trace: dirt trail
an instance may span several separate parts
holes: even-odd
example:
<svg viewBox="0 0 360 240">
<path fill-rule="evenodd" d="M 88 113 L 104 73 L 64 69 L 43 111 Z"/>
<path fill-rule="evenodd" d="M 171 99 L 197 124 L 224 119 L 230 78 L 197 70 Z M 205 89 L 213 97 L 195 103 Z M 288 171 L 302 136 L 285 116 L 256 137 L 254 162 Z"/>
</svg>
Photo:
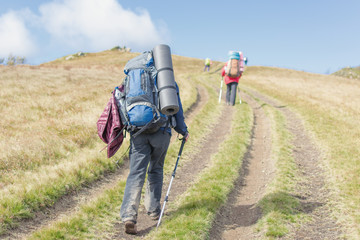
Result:
<svg viewBox="0 0 360 240">
<path fill-rule="evenodd" d="M 249 90 L 253 95 L 270 105 L 277 108 L 283 113 L 287 120 L 287 127 L 288 129 L 294 137 L 292 144 L 295 146 L 293 150 L 293 155 L 301 175 L 299 176 L 300 181 L 297 185 L 297 197 L 300 201 L 301 205 L 301 211 L 311 217 L 312 221 L 304 224 L 299 227 L 293 227 L 288 235 L 283 239 L 330 239 L 343 239 L 342 235 L 344 231 L 341 225 L 334 220 L 331 216 L 331 212 L 329 204 L 330 194 L 328 190 L 325 186 L 325 175 L 324 171 L 321 167 L 321 153 L 319 149 L 317 149 L 313 139 L 308 134 L 300 117 L 291 111 L 285 106 L 280 106 L 273 101 L 258 93 Z"/>
<path fill-rule="evenodd" d="M 255 224 L 261 216 L 261 210 L 256 207 L 257 202 L 265 192 L 266 186 L 270 182 L 275 169 L 273 160 L 270 158 L 271 148 L 270 126 L 269 121 L 257 103 L 245 93 L 241 95 L 254 110 L 254 124 L 251 144 L 245 156 L 239 179 L 237 181 L 234 189 L 229 196 L 227 204 L 219 210 L 213 226 L 210 232 L 210 239 L 257 239 L 262 237 L 254 231 Z M 342 229 L 331 217 L 331 213 L 328 204 L 329 194 L 324 185 L 325 180 L 324 171 L 320 168 L 321 154 L 306 131 L 300 118 L 292 112 L 285 106 L 280 106 L 264 96 L 251 90 L 247 90 L 255 97 L 272 106 L 280 110 L 284 115 L 286 119 L 288 129 L 294 137 L 293 144 L 295 146 L 293 150 L 293 155 L 301 174 L 299 179 L 303 179 L 297 185 L 297 193 L 296 197 L 300 200 L 301 206 L 300 210 L 312 218 L 312 221 L 303 224 L 299 227 L 293 226 L 290 231 L 283 239 L 341 239 Z"/>
<path fill-rule="evenodd" d="M 105 191 L 112 188 L 120 181 L 126 180 L 128 173 L 129 159 L 125 156 L 124 163 L 114 173 L 106 173 L 102 178 L 95 182 L 87 185 L 87 186 L 77 191 L 74 191 L 64 196 L 56 202 L 53 206 L 42 211 L 36 212 L 34 218 L 22 221 L 18 228 L 14 229 L 9 233 L 0 236 L 0 239 L 25 239 L 34 232 L 57 221 L 61 220 L 65 216 L 69 216 L 78 210 L 80 206 L 102 194 Z M 185 114 L 186 120 L 189 124 L 196 114 L 204 105 L 208 99 L 207 91 L 202 87 L 198 85 L 198 93 L 197 100 Z"/>
<path fill-rule="evenodd" d="M 263 110 L 259 104 L 247 95 L 241 94 L 245 101 L 253 108 L 254 114 L 254 120 L 250 145 L 244 157 L 240 175 L 235 184 L 234 190 L 229 195 L 227 203 L 219 210 L 210 233 L 210 239 L 254 239 L 253 230 L 253 226 L 261 216 L 261 210 L 256 205 L 265 192 L 267 184 L 271 181 L 275 169 L 273 161 L 271 158 L 271 126 L 270 121 L 266 116 Z"/>
<path fill-rule="evenodd" d="M 234 111 L 234 107 L 226 106 L 217 122 L 213 128 L 213 130 L 203 141 L 199 147 L 200 151 L 192 157 L 191 155 L 191 160 L 185 162 L 183 166 L 177 170 L 175 179 L 173 182 L 167 206 L 167 210 L 170 204 L 175 201 L 177 197 L 185 192 L 187 188 L 191 186 L 198 175 L 202 170 L 208 166 L 211 156 L 217 152 L 220 144 L 225 140 L 226 136 L 230 131 L 231 123 Z M 141 238 L 148 234 L 155 226 L 156 228 L 157 221 L 152 221 L 146 214 L 144 207 L 140 205 L 137 228 L 139 233 L 135 236 L 128 235 L 124 233 L 124 223 L 119 223 L 115 226 L 116 232 L 111 239 L 132 239 Z M 164 180 L 163 195 L 165 195 L 171 177 L 169 173 L 168 176 L 164 176 Z M 166 211 L 165 209 L 165 214 L 170 214 Z M 215 134 L 219 132 L 224 134 Z"/>
</svg>

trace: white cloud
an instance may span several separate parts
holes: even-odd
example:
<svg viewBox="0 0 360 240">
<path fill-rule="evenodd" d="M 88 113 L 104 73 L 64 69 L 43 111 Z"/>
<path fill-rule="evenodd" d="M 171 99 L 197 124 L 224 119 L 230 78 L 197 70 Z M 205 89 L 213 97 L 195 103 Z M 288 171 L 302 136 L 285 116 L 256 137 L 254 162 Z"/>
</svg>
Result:
<svg viewBox="0 0 360 240">
<path fill-rule="evenodd" d="M 7 13 L 0 16 L 0 57 L 8 57 L 9 54 L 12 54 L 16 56 L 23 56 L 27 57 L 32 54 L 36 51 L 36 46 L 32 39 L 31 33 L 29 31 L 26 27 L 24 21 L 20 16 L 20 12 L 11 11 Z"/>
<path fill-rule="evenodd" d="M 105 50 L 117 45 L 125 45 L 132 48 L 150 48 L 159 43 L 164 43 L 167 39 L 163 26 L 157 28 L 152 21 L 149 14 L 145 9 L 137 13 L 125 9 L 115 0 L 64 0 L 62 1 L 54 1 L 43 5 L 39 8 L 41 15 L 42 23 L 44 27 L 51 35 L 54 40 L 65 47 L 78 48 L 78 49 L 94 51 Z"/>
<path fill-rule="evenodd" d="M 155 25 L 149 13 L 145 10 L 132 11 L 124 8 L 119 4 L 118 0 L 52 0 L 41 5 L 38 13 L 31 12 L 29 9 L 20 9 L 16 11 L 10 11 L 0 16 L 0 58 L 6 58 L 10 54 L 17 56 L 24 56 L 29 59 L 38 63 L 43 62 L 39 59 L 46 59 L 60 57 L 74 51 L 100 51 L 108 49 L 118 45 L 130 47 L 136 51 L 150 49 L 160 43 L 167 43 L 169 34 L 165 23 L 160 21 Z"/>
</svg>

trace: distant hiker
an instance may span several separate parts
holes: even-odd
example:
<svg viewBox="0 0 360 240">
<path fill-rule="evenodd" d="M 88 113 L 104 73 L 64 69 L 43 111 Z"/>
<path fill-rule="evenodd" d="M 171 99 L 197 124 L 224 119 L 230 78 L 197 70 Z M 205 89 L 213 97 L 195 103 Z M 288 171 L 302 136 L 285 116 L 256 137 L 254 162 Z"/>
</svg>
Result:
<svg viewBox="0 0 360 240">
<path fill-rule="evenodd" d="M 212 63 L 212 61 L 208 58 L 205 59 L 205 63 L 204 70 L 203 71 L 207 70 L 209 73 L 210 67 L 210 66 Z"/>
<path fill-rule="evenodd" d="M 138 210 L 140 203 L 142 189 L 147 175 L 147 185 L 145 191 L 144 203 L 147 213 L 152 220 L 158 220 L 161 210 L 160 202 L 162 193 L 164 161 L 170 141 L 172 127 L 187 140 L 189 135 L 184 119 L 183 111 L 181 101 L 179 95 L 179 89 L 174 78 L 171 80 L 168 74 L 173 74 L 170 50 L 167 45 L 157 45 L 162 48 L 156 52 L 157 46 L 153 51 L 145 52 L 141 55 L 130 60 L 125 66 L 124 71 L 127 75 L 124 81 L 125 91 L 129 95 L 120 98 L 122 118 L 129 118 L 124 125 L 128 124 L 128 130 L 130 134 L 130 149 L 129 154 L 130 164 L 129 166 L 130 170 L 127 180 L 120 212 L 121 219 L 125 224 L 125 232 L 128 234 L 137 234 L 137 222 Z M 157 94 L 162 91 L 167 95 L 167 99 L 175 98 L 178 105 L 175 114 L 164 115 L 160 112 L 167 111 L 158 107 L 167 105 L 162 102 L 161 95 Z M 150 119 L 153 123 L 147 123 L 142 127 L 137 127 L 135 122 L 140 122 L 130 119 L 134 117 L 146 119 L 147 110 L 150 105 L 156 109 L 150 110 Z M 165 86 L 159 89 L 155 86 L 160 84 L 162 79 L 166 83 L 170 82 L 173 86 Z M 168 120 L 161 123 L 162 116 Z M 159 62 L 156 53 L 161 54 Z M 169 50 L 167 56 L 164 55 L 165 50 Z M 157 63 L 162 64 L 162 66 L 158 67 Z M 141 95 L 134 96 L 140 92 Z M 138 112 L 135 107 L 139 107 Z M 174 112 L 169 108 L 169 112 Z M 161 125 L 156 125 L 158 121 Z M 138 89 L 134 89 L 137 85 Z"/>
<path fill-rule="evenodd" d="M 222 69 L 222 73 L 221 73 L 224 78 L 224 81 L 227 86 L 226 99 L 226 104 L 229 105 L 235 105 L 236 93 L 237 87 L 239 80 L 242 75 L 244 69 L 243 60 L 243 56 L 242 52 L 238 52 L 232 51 L 230 52 L 229 53 L 229 61 L 226 63 Z"/>
<path fill-rule="evenodd" d="M 248 58 L 246 57 L 244 57 L 244 62 L 247 67 Z"/>
</svg>

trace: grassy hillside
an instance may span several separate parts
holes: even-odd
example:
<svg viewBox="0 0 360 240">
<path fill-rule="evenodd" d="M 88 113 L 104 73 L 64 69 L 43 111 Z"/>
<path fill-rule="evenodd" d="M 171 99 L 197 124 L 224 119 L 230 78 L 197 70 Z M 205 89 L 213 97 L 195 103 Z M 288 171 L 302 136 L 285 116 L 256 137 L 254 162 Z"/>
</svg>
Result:
<svg viewBox="0 0 360 240">
<path fill-rule="evenodd" d="M 120 84 L 124 77 L 123 68 L 126 62 L 140 53 L 127 53 L 109 50 L 97 53 L 88 53 L 70 60 L 63 58 L 37 66 L 0 66 L 0 167 L 0 235 L 17 226 L 22 219 L 34 217 L 34 212 L 52 205 L 63 196 L 71 193 L 102 177 L 107 172 L 114 171 L 117 159 L 122 164 L 122 157 L 129 145 L 127 138 L 123 146 L 113 158 L 107 160 L 105 152 L 99 153 L 104 144 L 97 136 L 96 123 L 106 104 L 114 87 Z M 338 220 L 347 226 L 353 237 L 360 235 L 360 151 L 360 83 L 359 79 L 316 74 L 277 68 L 248 66 L 240 82 L 240 88 L 250 88 L 276 99 L 298 113 L 304 121 L 309 132 L 320 146 L 323 155 L 321 164 L 326 173 L 326 183 L 332 194 L 332 209 Z M 209 204 L 199 206 L 198 220 L 204 220 L 198 234 L 191 232 L 192 223 L 190 218 L 184 237 L 190 235 L 195 239 L 206 236 L 216 209 L 227 199 L 223 194 L 229 192 L 240 165 L 238 159 L 244 154 L 250 131 L 251 110 L 245 103 L 237 107 L 232 128 L 233 130 L 221 150 L 213 158 L 211 167 L 199 177 L 198 182 L 189 191 L 189 196 L 197 198 L 200 192 Z M 175 77 L 181 90 L 181 97 L 185 112 L 195 103 L 197 95 L 196 86 L 200 85 L 206 88 L 209 98 L 203 110 L 197 114 L 191 128 L 193 142 L 187 146 L 194 151 L 212 125 L 207 125 L 221 114 L 221 105 L 217 103 L 218 88 L 222 63 L 214 62 L 210 73 L 203 73 L 203 60 L 173 55 L 173 61 Z M 100 199 L 82 208 L 83 212 L 70 216 L 68 221 L 58 223 L 41 233 L 41 229 L 33 236 L 54 236 L 52 231 L 59 231 L 70 239 L 76 239 L 79 225 L 84 231 L 97 229 L 91 225 L 103 206 L 110 212 L 96 219 L 95 224 L 111 225 L 117 219 L 113 211 L 118 207 L 124 186 L 123 180 L 117 186 Z M 225 175 L 232 171 L 234 175 L 227 180 L 223 177 L 225 188 L 215 193 L 205 189 L 210 186 L 219 187 L 215 178 L 208 187 L 211 178 L 218 174 L 224 159 L 227 165 L 222 170 Z M 183 216 L 196 213 L 187 198 L 180 203 L 183 212 L 170 218 L 169 225 L 179 226 Z M 170 149 L 169 156 L 176 156 L 178 145 L 174 144 Z M 236 154 L 230 158 L 226 155 L 230 150 L 227 145 L 237 149 Z M 235 140 L 241 133 L 243 137 L 240 142 Z M 157 234 L 164 234 L 169 229 L 164 229 Z M 177 232 L 170 227 L 171 235 Z M 67 228 L 71 229 L 75 233 L 68 233 Z M 287 125 L 282 122 L 281 127 Z"/>
</svg>

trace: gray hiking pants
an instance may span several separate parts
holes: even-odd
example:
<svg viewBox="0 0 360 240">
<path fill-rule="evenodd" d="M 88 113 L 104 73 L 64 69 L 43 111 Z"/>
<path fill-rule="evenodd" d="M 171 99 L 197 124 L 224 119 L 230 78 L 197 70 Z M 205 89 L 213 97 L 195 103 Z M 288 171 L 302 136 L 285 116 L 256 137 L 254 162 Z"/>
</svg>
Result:
<svg viewBox="0 0 360 240">
<path fill-rule="evenodd" d="M 227 84 L 226 101 L 227 104 L 231 105 L 235 105 L 236 96 L 236 92 L 238 83 L 236 82 L 232 82 L 228 84 Z"/>
<path fill-rule="evenodd" d="M 131 145 L 129 154 L 130 162 L 130 171 L 127 180 L 123 199 L 120 214 L 122 221 L 125 222 L 130 220 L 136 223 L 142 190 L 144 184 L 146 173 L 148 173 L 145 195 L 144 204 L 148 214 L 155 214 L 160 213 L 161 209 L 160 201 L 162 192 L 163 178 L 163 171 L 164 161 L 171 137 L 169 133 L 165 131 L 160 130 L 153 134 L 145 134 L 143 133 L 135 137 L 136 138 L 131 137 L 130 142 Z"/>
</svg>

